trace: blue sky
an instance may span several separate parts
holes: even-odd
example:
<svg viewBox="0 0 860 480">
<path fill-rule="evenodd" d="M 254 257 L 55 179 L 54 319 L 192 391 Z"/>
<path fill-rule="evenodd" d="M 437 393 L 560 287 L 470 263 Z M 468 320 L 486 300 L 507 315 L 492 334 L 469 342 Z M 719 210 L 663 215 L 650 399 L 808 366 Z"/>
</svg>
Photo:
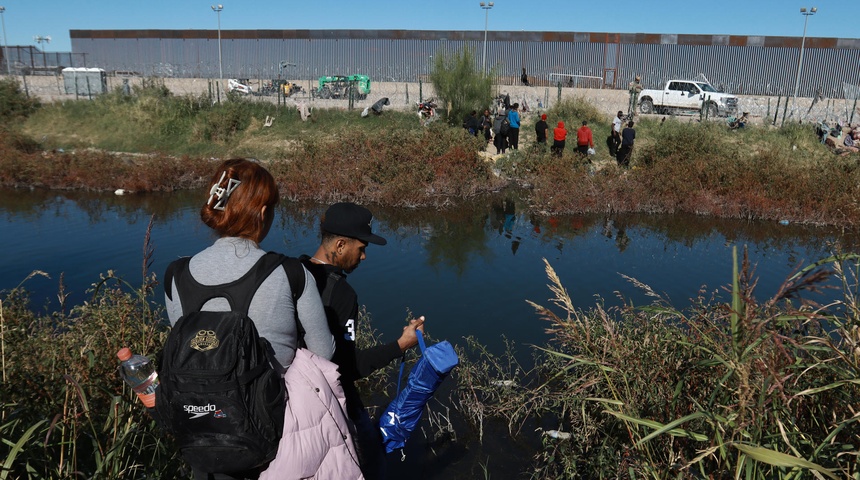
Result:
<svg viewBox="0 0 860 480">
<path fill-rule="evenodd" d="M 488 30 L 569 31 L 598 32 L 722 34 L 792 36 L 801 37 L 805 18 L 799 13 L 800 7 L 818 7 L 818 13 L 808 19 L 807 37 L 860 38 L 860 22 L 857 15 L 858 0 L 825 0 L 797 2 L 793 0 L 610 0 L 497 0 L 488 14 Z M 222 0 L 221 25 L 222 30 L 239 29 L 355 29 L 484 30 L 485 14 L 477 0 L 427 0 L 423 1 L 389 0 Z M 42 45 L 46 51 L 71 51 L 69 29 L 217 29 L 217 17 L 210 7 L 211 1 L 189 0 L 0 0 L 0 6 L 5 6 L 4 21 L 9 45 L 35 45 L 34 36 L 51 36 L 52 42 Z"/>
</svg>

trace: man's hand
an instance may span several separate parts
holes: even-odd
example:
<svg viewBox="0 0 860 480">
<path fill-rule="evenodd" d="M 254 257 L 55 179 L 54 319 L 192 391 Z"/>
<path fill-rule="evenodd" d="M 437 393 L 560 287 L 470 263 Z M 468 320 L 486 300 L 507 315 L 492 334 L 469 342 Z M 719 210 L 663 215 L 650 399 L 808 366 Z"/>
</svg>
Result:
<svg viewBox="0 0 860 480">
<path fill-rule="evenodd" d="M 410 320 L 409 324 L 403 328 L 403 333 L 397 341 L 402 353 L 418 344 L 416 330 L 420 330 L 423 334 L 424 330 L 424 325 L 425 317 L 421 316 L 416 319 Z"/>
</svg>

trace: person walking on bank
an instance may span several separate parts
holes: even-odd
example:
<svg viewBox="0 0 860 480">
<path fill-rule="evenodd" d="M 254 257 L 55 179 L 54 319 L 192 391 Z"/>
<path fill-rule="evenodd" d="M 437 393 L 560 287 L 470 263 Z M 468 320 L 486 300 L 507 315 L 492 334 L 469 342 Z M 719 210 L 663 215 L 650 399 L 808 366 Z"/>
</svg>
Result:
<svg viewBox="0 0 860 480">
<path fill-rule="evenodd" d="M 476 110 L 472 110 L 469 114 L 464 117 L 463 124 L 463 128 L 471 135 L 477 136 L 480 124 L 478 119 Z"/>
<path fill-rule="evenodd" d="M 618 111 L 616 116 L 613 120 L 609 144 L 609 152 L 611 156 L 615 156 L 620 145 L 621 141 L 621 132 L 623 125 L 623 111 Z"/>
<path fill-rule="evenodd" d="M 358 299 L 357 294 L 346 278 L 366 257 L 365 249 L 368 244 L 385 245 L 386 240 L 372 232 L 373 214 L 367 209 L 354 203 L 345 202 L 334 204 L 328 208 L 320 222 L 321 243 L 313 256 L 303 255 L 300 259 L 316 280 L 323 302 L 330 327 L 335 336 L 336 348 L 332 361 L 338 365 L 346 400 L 347 415 L 356 427 L 355 439 L 362 471 L 366 479 L 379 479 L 385 477 L 384 452 L 381 434 L 376 421 L 371 421 L 354 382 L 386 366 L 418 343 L 416 330 L 424 331 L 424 316 L 412 320 L 404 328 L 398 340 L 363 350 L 356 349 L 356 335 L 360 330 L 356 323 L 359 319 Z"/>
<path fill-rule="evenodd" d="M 629 83 L 628 87 L 629 95 L 628 118 L 633 118 L 638 104 L 638 97 L 643 88 L 641 84 L 641 79 L 638 74 L 633 81 Z"/>
<path fill-rule="evenodd" d="M 504 154 L 506 151 L 508 146 L 507 141 L 507 132 L 503 130 L 503 124 L 507 116 L 506 110 L 500 108 L 493 121 L 494 145 L 496 149 L 496 154 Z"/>
<path fill-rule="evenodd" d="M 559 121 L 556 128 L 554 130 L 554 141 L 551 150 L 554 155 L 560 157 L 562 156 L 566 141 L 567 130 L 565 128 L 564 121 Z"/>
<path fill-rule="evenodd" d="M 634 129 L 634 121 L 629 121 L 626 128 L 625 127 L 621 133 L 621 145 L 617 154 L 617 161 L 619 165 L 625 168 L 629 167 L 635 140 L 636 133 Z"/>
<path fill-rule="evenodd" d="M 508 143 L 510 147 L 515 150 L 518 149 L 518 143 L 520 124 L 520 116 L 518 111 L 519 107 L 519 103 L 514 103 L 508 113 L 509 126 L 508 135 Z"/>
<path fill-rule="evenodd" d="M 589 148 L 593 149 L 594 147 L 592 130 L 587 125 L 587 121 L 583 119 L 582 125 L 577 131 L 577 150 L 583 157 L 587 157 Z"/>
<path fill-rule="evenodd" d="M 535 124 L 536 142 L 541 145 L 544 149 L 547 142 L 548 125 L 546 121 L 547 116 L 546 114 L 542 114 L 539 121 Z"/>
<path fill-rule="evenodd" d="M 488 144 L 492 136 L 493 120 L 491 115 L 489 109 L 485 109 L 483 115 L 480 120 L 480 128 L 483 135 L 487 144 Z"/>
<path fill-rule="evenodd" d="M 278 187 L 270 173 L 256 162 L 240 158 L 223 161 L 214 172 L 208 200 L 200 210 L 200 220 L 220 236 L 212 245 L 192 256 L 177 260 L 169 266 L 165 275 L 165 305 L 169 320 L 172 326 L 184 315 L 194 312 L 230 312 L 233 306 L 226 298 L 238 299 L 249 276 L 259 272 L 269 255 L 258 245 L 267 235 L 273 222 L 279 197 Z M 293 364 L 300 336 L 296 313 L 304 330 L 304 342 L 312 353 L 329 360 L 335 352 L 335 341 L 330 331 L 314 277 L 301 268 L 304 274 L 302 295 L 294 302 L 286 268 L 277 268 L 260 282 L 257 290 L 247 297 L 247 314 L 260 335 L 270 342 L 275 358 L 284 370 Z M 263 466 L 256 470 L 210 474 L 192 467 L 194 478 L 213 480 L 258 477 Z M 314 449 L 307 449 L 304 454 L 307 459 L 317 453 Z M 213 470 L 218 471 L 218 465 L 211 465 Z"/>
</svg>

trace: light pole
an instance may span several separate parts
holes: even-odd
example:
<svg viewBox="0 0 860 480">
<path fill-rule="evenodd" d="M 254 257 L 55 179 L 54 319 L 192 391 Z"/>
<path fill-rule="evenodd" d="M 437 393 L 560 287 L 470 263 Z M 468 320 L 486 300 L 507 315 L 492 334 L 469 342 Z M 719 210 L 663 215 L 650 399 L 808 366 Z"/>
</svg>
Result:
<svg viewBox="0 0 860 480">
<path fill-rule="evenodd" d="M 47 67 L 46 53 L 43 44 L 51 42 L 51 36 L 45 36 L 37 35 L 33 37 L 35 42 L 39 44 L 39 48 L 43 56 L 43 62 L 42 66 Z M 31 55 L 31 66 L 34 66 L 32 59 Z"/>
<path fill-rule="evenodd" d="M 218 43 L 219 65 L 219 79 L 221 83 L 223 89 L 223 78 L 222 61 L 221 38 L 220 13 L 223 9 L 222 3 L 217 5 L 212 5 L 211 7 L 213 11 L 217 14 L 218 22 Z"/>
<path fill-rule="evenodd" d="M 485 75 L 486 73 L 487 38 L 488 16 L 489 10 L 494 7 L 494 2 L 480 2 L 480 7 L 485 10 L 485 23 L 484 36 L 483 47 L 482 66 L 482 70 Z"/>
<path fill-rule="evenodd" d="M 51 37 L 49 36 L 45 36 L 37 35 L 33 37 L 34 41 L 40 45 L 39 49 L 44 51 L 42 44 L 45 43 L 50 43 L 51 39 Z"/>
<path fill-rule="evenodd" d="M 800 8 L 800 13 L 805 16 L 803 34 L 800 53 L 799 63 L 796 78 L 796 83 L 793 98 L 793 104 L 796 109 L 797 105 L 797 98 L 799 87 L 800 78 L 803 61 L 806 31 L 807 29 L 807 24 L 809 16 L 814 15 L 817 11 L 817 7 L 811 7 L 808 12 L 805 7 Z"/>
<path fill-rule="evenodd" d="M 0 23 L 2 23 L 3 35 L 3 40 L 4 56 L 6 60 L 7 75 L 11 75 L 10 61 L 8 55 L 8 43 L 6 37 L 5 21 L 4 17 L 5 7 L 0 5 Z"/>
</svg>

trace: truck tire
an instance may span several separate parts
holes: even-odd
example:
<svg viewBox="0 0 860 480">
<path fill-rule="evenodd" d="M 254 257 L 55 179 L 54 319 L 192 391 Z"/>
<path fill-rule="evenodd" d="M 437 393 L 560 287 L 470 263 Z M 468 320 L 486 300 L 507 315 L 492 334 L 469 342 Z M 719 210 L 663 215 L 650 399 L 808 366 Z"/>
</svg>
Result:
<svg viewBox="0 0 860 480">
<path fill-rule="evenodd" d="M 654 112 L 654 108 L 653 101 L 649 98 L 643 98 L 640 103 L 640 112 L 644 114 L 650 114 Z"/>
</svg>

